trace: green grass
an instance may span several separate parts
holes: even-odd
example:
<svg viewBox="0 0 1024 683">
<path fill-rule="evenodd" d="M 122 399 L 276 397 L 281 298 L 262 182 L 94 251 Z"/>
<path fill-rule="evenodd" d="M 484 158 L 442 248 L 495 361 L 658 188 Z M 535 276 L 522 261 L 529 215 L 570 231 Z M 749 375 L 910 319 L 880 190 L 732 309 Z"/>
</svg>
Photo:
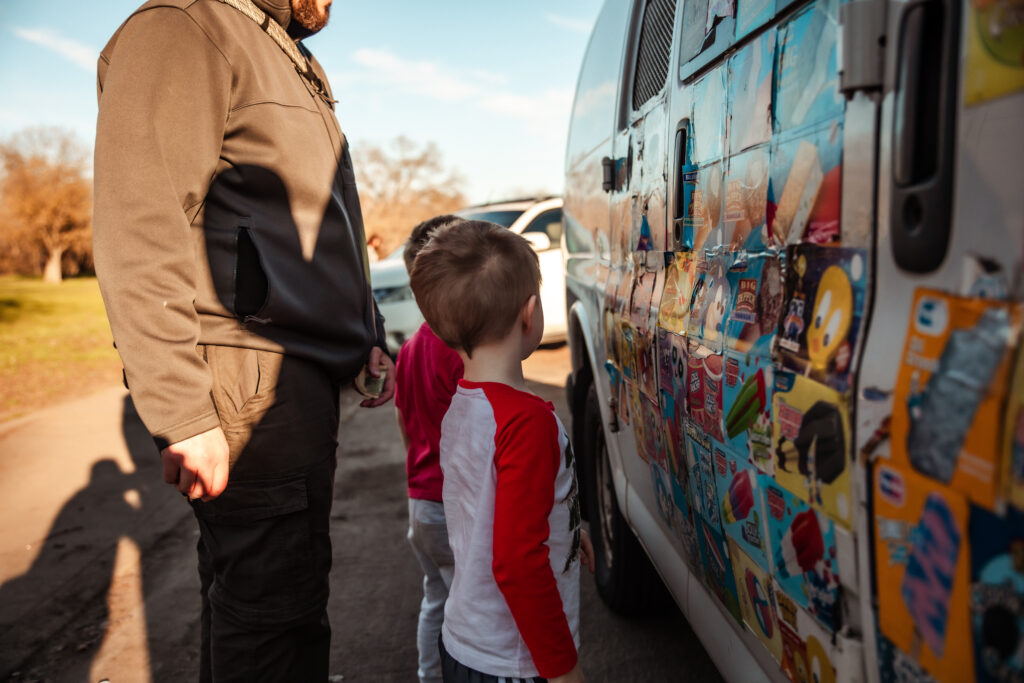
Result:
<svg viewBox="0 0 1024 683">
<path fill-rule="evenodd" d="M 44 284 L 40 279 L 0 275 L 0 422 L 67 399 L 82 396 L 120 381 L 120 362 L 114 348 L 96 278 L 69 278 L 59 285 Z"/>
</svg>

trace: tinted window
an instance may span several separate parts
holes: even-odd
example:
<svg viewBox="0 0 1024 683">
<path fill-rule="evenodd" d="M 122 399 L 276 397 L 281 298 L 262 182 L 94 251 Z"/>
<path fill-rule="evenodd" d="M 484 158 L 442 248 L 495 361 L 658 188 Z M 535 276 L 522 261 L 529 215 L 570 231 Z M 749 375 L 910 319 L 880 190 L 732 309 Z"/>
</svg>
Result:
<svg viewBox="0 0 1024 683">
<path fill-rule="evenodd" d="M 494 211 L 469 209 L 456 214 L 468 220 L 476 220 L 492 222 L 508 228 L 522 215 L 523 211 L 517 210 Z"/>
<path fill-rule="evenodd" d="M 664 85 L 668 74 L 674 17 L 676 4 L 675 0 L 647 0 L 642 23 L 633 87 L 632 102 L 634 111 L 658 93 Z"/>
<path fill-rule="evenodd" d="M 536 232 L 541 232 L 546 233 L 550 240 L 552 249 L 559 248 L 562 231 L 562 213 L 561 209 L 556 209 L 545 211 L 532 221 L 523 231 L 523 233 Z"/>
</svg>

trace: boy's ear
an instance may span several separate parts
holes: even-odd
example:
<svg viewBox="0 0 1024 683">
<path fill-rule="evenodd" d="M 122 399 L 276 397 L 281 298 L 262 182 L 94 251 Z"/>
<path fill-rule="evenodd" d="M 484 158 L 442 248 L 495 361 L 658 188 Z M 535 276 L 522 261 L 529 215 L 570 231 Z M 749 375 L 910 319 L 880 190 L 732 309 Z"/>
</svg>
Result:
<svg viewBox="0 0 1024 683">
<path fill-rule="evenodd" d="M 521 310 L 521 321 L 524 333 L 529 334 L 532 330 L 534 311 L 536 307 L 538 299 L 537 295 L 531 295 Z"/>
</svg>

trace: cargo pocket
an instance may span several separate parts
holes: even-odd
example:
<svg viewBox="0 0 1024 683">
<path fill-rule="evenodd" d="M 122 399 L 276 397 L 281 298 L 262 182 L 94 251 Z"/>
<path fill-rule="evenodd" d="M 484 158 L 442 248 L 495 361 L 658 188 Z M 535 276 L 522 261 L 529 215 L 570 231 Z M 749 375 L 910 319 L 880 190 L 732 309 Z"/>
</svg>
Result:
<svg viewBox="0 0 1024 683">
<path fill-rule="evenodd" d="M 321 607 L 321 596 L 314 595 L 313 556 L 306 475 L 301 473 L 290 477 L 271 480 L 229 482 L 229 486 L 221 496 L 211 501 L 192 501 L 193 507 L 201 528 L 202 540 L 211 562 L 214 578 L 209 598 L 221 610 L 236 619 L 268 625 L 280 624 L 301 618 Z"/>
</svg>

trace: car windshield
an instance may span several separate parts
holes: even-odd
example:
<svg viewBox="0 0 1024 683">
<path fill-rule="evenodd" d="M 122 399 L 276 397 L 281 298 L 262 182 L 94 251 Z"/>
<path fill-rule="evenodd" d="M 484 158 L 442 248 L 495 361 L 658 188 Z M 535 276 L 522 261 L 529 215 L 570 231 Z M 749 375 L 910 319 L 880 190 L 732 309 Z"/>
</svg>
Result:
<svg viewBox="0 0 1024 683">
<path fill-rule="evenodd" d="M 404 251 L 405 244 L 403 243 L 382 261 L 397 261 L 402 260 Z"/>
<path fill-rule="evenodd" d="M 468 209 L 457 213 L 461 217 L 470 220 L 476 220 L 492 222 L 507 228 L 511 226 L 524 212 L 520 210 L 498 210 L 476 209 Z"/>
</svg>

